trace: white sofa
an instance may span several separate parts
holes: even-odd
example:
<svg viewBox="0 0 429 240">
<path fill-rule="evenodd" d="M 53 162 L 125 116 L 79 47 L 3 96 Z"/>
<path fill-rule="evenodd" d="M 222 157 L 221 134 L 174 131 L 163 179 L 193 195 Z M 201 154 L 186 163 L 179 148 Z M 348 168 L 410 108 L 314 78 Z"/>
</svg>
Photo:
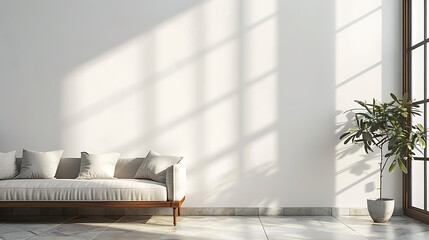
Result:
<svg viewBox="0 0 429 240">
<path fill-rule="evenodd" d="M 117 162 L 115 170 L 115 179 L 95 179 L 89 180 L 75 179 L 78 175 L 80 168 L 80 158 L 62 158 L 59 165 L 54 179 L 13 179 L 0 181 L 0 207 L 81 207 L 85 206 L 102 207 L 169 207 L 173 208 L 173 222 L 176 226 L 176 216 L 180 215 L 181 205 L 185 199 L 186 185 L 186 168 L 181 164 L 176 164 L 167 169 L 166 178 L 166 184 L 144 179 L 132 179 L 144 158 L 122 158 Z M 21 159 L 17 159 L 18 170 L 20 167 Z"/>
</svg>

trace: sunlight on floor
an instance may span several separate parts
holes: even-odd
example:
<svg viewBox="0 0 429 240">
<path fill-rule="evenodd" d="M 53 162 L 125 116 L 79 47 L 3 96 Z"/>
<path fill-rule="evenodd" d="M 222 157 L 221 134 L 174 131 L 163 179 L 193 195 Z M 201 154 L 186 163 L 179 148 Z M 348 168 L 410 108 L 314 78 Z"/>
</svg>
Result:
<svg viewBox="0 0 429 240">
<path fill-rule="evenodd" d="M 351 239 L 362 240 L 369 239 L 422 240 L 429 238 L 429 226 L 403 216 L 394 216 L 389 223 L 381 224 L 374 224 L 368 216 L 354 217 L 310 216 L 282 217 L 259 216 L 239 217 L 209 216 L 180 217 L 177 227 L 172 226 L 171 217 L 151 216 L 77 217 L 64 218 L 40 216 L 31 220 L 37 220 L 37 224 L 33 223 L 18 217 L 1 220 L 0 229 L 0 239 L 98 239 L 102 240 L 117 239 L 193 239 L 197 240 L 220 239 L 248 240 L 253 239 L 257 240 L 266 239 L 308 239 L 331 240 L 336 239 L 340 240 Z"/>
</svg>

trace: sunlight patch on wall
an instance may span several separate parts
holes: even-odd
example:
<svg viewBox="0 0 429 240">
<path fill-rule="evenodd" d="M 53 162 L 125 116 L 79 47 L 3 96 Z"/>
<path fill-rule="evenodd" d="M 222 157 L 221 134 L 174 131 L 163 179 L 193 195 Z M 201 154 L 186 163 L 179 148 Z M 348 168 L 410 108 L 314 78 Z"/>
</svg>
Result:
<svg viewBox="0 0 429 240">
<path fill-rule="evenodd" d="M 204 58 L 203 65 L 204 72 L 202 77 L 205 81 L 203 92 L 204 94 L 204 101 L 198 104 L 210 103 L 218 101 L 225 97 L 229 96 L 236 93 L 239 86 L 239 75 L 237 69 L 239 68 L 239 64 L 236 60 L 238 57 L 238 41 L 235 37 L 233 40 L 229 41 L 212 51 L 208 51 Z"/>
<path fill-rule="evenodd" d="M 205 49 L 209 49 L 233 38 L 236 38 L 239 27 L 237 21 L 239 10 L 238 0 L 212 0 L 210 1 L 206 1 L 200 8 L 201 12 L 200 13 L 203 18 L 199 20 L 203 24 L 203 28 L 201 33 L 204 37 L 204 41 L 202 47 Z"/>
<path fill-rule="evenodd" d="M 275 124 L 278 119 L 278 102 L 277 100 L 278 78 L 276 74 L 272 74 L 250 85 L 245 89 L 244 94 L 244 115 L 243 119 L 244 121 L 243 126 L 245 135 L 250 135 L 255 133 Z"/>
<path fill-rule="evenodd" d="M 158 72 L 170 67 L 177 63 L 185 60 L 197 54 L 200 49 L 196 47 L 200 45 L 199 39 L 194 33 L 199 30 L 198 27 L 199 22 L 195 18 L 199 16 L 198 12 L 198 8 L 193 8 L 171 18 L 157 27 L 154 31 L 154 39 L 156 43 L 154 50 L 156 54 L 153 60 L 155 64 L 155 71 Z"/>
<path fill-rule="evenodd" d="M 272 17 L 277 13 L 278 4 L 277 1 L 273 0 L 267 0 L 263 1 L 257 0 L 246 0 L 245 2 L 246 4 L 242 7 L 244 7 L 245 17 L 245 22 L 248 26 L 255 25 L 259 22 Z"/>
<path fill-rule="evenodd" d="M 337 138 L 352 125 L 351 119 L 355 116 L 351 114 L 344 114 L 346 110 L 359 107 L 353 100 L 364 100 L 371 101 L 374 97 L 381 100 L 382 93 L 382 16 L 381 1 L 348 1 L 336 0 L 336 98 L 336 105 L 337 113 L 336 120 Z M 367 155 L 358 145 L 344 145 L 339 139 L 336 148 L 336 202 L 342 205 L 355 206 L 365 206 L 365 198 L 377 197 L 378 191 L 378 171 L 377 159 L 380 155 L 374 154 Z M 365 192 L 366 196 L 362 198 L 354 197 L 356 192 Z"/>
<path fill-rule="evenodd" d="M 278 143 L 277 145 L 278 138 L 278 134 L 274 129 L 267 131 L 270 132 L 261 137 L 256 139 L 245 146 L 244 151 L 244 162 L 242 171 L 246 173 L 252 171 L 258 174 L 264 173 L 264 177 L 277 173 L 278 163 Z M 265 167 L 270 166 L 270 169 Z M 272 191 L 276 191 L 274 188 Z"/>
<path fill-rule="evenodd" d="M 186 202 L 191 205 L 209 204 L 213 205 L 231 202 L 239 206 L 244 204 L 278 204 L 277 189 L 264 189 L 263 185 L 276 178 L 278 163 L 278 54 L 278 23 L 276 1 L 272 0 L 262 3 L 258 1 L 222 1 L 205 1 L 171 17 L 147 31 L 80 66 L 68 75 L 62 87 L 63 95 L 63 113 L 64 133 L 62 137 L 70 152 L 78 152 L 84 149 L 91 152 L 119 151 L 125 156 L 143 156 L 151 149 L 166 154 L 179 154 L 185 157 L 183 162 L 188 168 L 190 190 L 197 186 L 198 192 Z M 255 193 L 255 199 L 241 199 L 242 190 L 248 191 L 255 185 L 270 198 L 264 198 Z"/>
<path fill-rule="evenodd" d="M 237 134 L 238 122 L 238 118 L 237 114 L 238 110 L 237 106 L 238 106 L 237 98 L 238 97 L 234 96 L 209 109 L 205 110 L 203 114 L 204 126 L 204 135 L 203 139 L 201 139 L 204 143 L 204 156 L 216 155 L 223 152 L 232 147 L 236 151 L 238 138 Z"/>
<path fill-rule="evenodd" d="M 232 152 L 230 153 L 221 155 L 221 156 L 211 160 L 205 163 L 206 167 L 201 173 L 198 179 L 194 179 L 195 182 L 205 181 L 205 185 L 198 184 L 198 189 L 204 188 L 205 197 L 204 197 L 203 201 L 212 206 L 221 206 L 228 202 L 231 203 L 238 189 L 239 183 L 239 177 L 236 173 L 236 169 L 232 166 L 237 160 L 238 156 L 236 152 Z"/>
<path fill-rule="evenodd" d="M 371 14 L 375 11 L 377 11 L 381 8 L 382 4 L 382 0 L 336 0 L 336 11 L 335 9 L 336 17 L 336 27 L 337 31 L 343 29 L 348 26 Z"/>
<path fill-rule="evenodd" d="M 147 99 L 149 103 L 155 105 L 157 109 L 155 115 L 156 122 L 154 122 L 154 127 L 161 127 L 167 124 L 171 121 L 187 114 L 197 107 L 199 104 L 196 100 L 196 95 L 200 90 L 195 82 L 197 77 L 196 72 L 198 69 L 197 63 L 191 61 L 189 64 L 169 76 L 154 84 L 154 89 L 153 87 L 154 94 L 153 99 Z"/>
<path fill-rule="evenodd" d="M 150 74 L 150 70 L 146 72 L 143 67 L 146 63 L 144 56 L 149 55 L 149 48 L 146 44 L 147 38 L 139 37 L 102 55 L 83 65 L 67 76 L 62 85 L 62 109 L 64 127 L 62 136 L 63 144 L 74 146 L 72 149 L 68 148 L 65 152 L 78 152 L 83 150 L 92 151 L 111 151 L 111 147 L 118 141 L 114 136 L 121 136 L 126 139 L 137 137 L 138 133 L 142 131 L 142 125 L 143 119 L 140 111 L 135 111 L 134 106 L 141 105 L 143 90 L 141 80 Z"/>
<path fill-rule="evenodd" d="M 376 12 L 366 17 L 351 25 L 342 31 L 336 34 L 336 83 L 338 84 L 348 80 L 354 77 L 356 78 L 358 74 L 370 68 L 381 61 L 382 53 L 382 18 L 381 9 Z M 356 79 L 355 82 L 360 80 Z"/>
<path fill-rule="evenodd" d="M 276 17 L 270 17 L 264 21 L 253 25 L 246 25 L 249 30 L 244 33 L 244 40 L 243 44 L 244 48 L 244 66 L 246 70 L 244 73 L 244 78 L 245 82 L 250 82 L 272 71 L 277 68 L 278 40 L 277 32 L 278 26 L 278 21 Z"/>
<path fill-rule="evenodd" d="M 144 37 L 140 37 L 123 45 L 109 51 L 87 63 L 81 66 L 68 75 L 63 82 L 63 90 L 64 94 L 63 98 L 64 106 L 68 111 L 64 114 L 66 120 L 73 115 L 85 110 L 89 106 L 94 105 L 117 93 L 118 90 L 130 87 L 139 82 L 143 77 L 147 77 L 147 75 L 142 67 L 146 64 L 143 56 L 150 55 L 149 49 L 145 48 L 147 45 Z"/>
</svg>

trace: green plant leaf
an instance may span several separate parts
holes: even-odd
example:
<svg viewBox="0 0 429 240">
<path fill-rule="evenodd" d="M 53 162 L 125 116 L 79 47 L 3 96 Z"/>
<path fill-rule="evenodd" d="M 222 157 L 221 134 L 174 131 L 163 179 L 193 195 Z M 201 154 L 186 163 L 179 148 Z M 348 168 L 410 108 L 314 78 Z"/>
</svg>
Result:
<svg viewBox="0 0 429 240">
<path fill-rule="evenodd" d="M 340 140 L 341 140 L 345 137 L 351 133 L 349 132 L 347 132 L 345 133 L 340 136 Z"/>
<path fill-rule="evenodd" d="M 419 139 L 420 143 L 423 149 L 427 148 L 426 147 L 426 144 L 424 139 L 420 138 Z"/>
<path fill-rule="evenodd" d="M 396 138 L 391 138 L 388 144 L 388 148 L 389 150 L 392 149 L 393 145 L 396 143 Z"/>
<path fill-rule="evenodd" d="M 398 102 L 398 100 L 396 96 L 392 93 L 390 93 L 390 95 L 392 98 L 393 99 L 397 102 Z"/>
<path fill-rule="evenodd" d="M 365 113 L 356 113 L 355 116 L 355 118 L 359 118 L 359 116 L 362 116 L 366 118 L 372 118 L 370 117 L 372 116 Z"/>
<path fill-rule="evenodd" d="M 408 93 L 404 93 L 403 97 L 402 98 L 403 101 L 408 102 Z"/>
<path fill-rule="evenodd" d="M 347 144 L 354 136 L 353 135 L 351 136 L 344 141 L 344 144 Z"/>
<path fill-rule="evenodd" d="M 363 135 L 363 139 L 368 142 L 372 142 L 372 137 L 370 133 L 368 132 L 363 132 L 362 135 Z"/>
<path fill-rule="evenodd" d="M 358 138 L 361 136 L 362 132 L 360 129 L 359 131 L 357 131 L 355 135 L 357 139 Z"/>
<path fill-rule="evenodd" d="M 372 111 L 368 108 L 368 104 L 365 103 L 361 101 L 357 100 L 354 101 L 356 102 L 362 106 L 371 114 L 372 114 Z"/>
<path fill-rule="evenodd" d="M 389 168 L 389 172 L 393 172 L 395 170 L 396 166 L 396 160 L 394 160 L 390 166 Z"/>
<path fill-rule="evenodd" d="M 387 152 L 383 154 L 386 159 L 392 158 L 393 160 L 389 167 L 389 172 L 394 171 L 397 164 L 403 173 L 408 173 L 405 164 L 407 160 L 412 160 L 415 152 L 421 152 L 426 146 L 426 132 L 422 125 L 414 124 L 410 124 L 409 119 L 410 116 L 420 115 L 419 106 L 408 99 L 408 94 L 404 94 L 402 100 L 392 93 L 391 96 L 393 100 L 388 102 L 377 102 L 374 98 L 370 104 L 358 100 L 354 101 L 359 104 L 362 108 L 358 108 L 349 110 L 354 112 L 353 122 L 356 126 L 343 133 L 340 138 L 347 144 L 348 142 L 359 143 L 359 146 L 363 147 L 366 153 L 373 151 L 372 147 L 375 145 L 378 148 L 382 148 L 387 142 Z"/>
<path fill-rule="evenodd" d="M 399 166 L 403 173 L 404 172 L 406 175 L 408 172 L 408 171 L 406 167 L 400 158 L 398 158 L 398 162 Z"/>
</svg>

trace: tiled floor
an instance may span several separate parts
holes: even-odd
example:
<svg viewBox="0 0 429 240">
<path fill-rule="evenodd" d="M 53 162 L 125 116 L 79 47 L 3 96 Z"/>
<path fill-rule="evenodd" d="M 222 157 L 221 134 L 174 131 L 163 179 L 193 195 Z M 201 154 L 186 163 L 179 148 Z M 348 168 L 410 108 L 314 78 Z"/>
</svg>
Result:
<svg viewBox="0 0 429 240">
<path fill-rule="evenodd" d="M 272 217 L 268 216 L 254 217 L 225 217 L 217 216 L 205 217 L 201 216 L 187 217 L 179 217 L 178 225 L 173 228 L 171 217 L 165 216 L 121 216 L 61 217 L 48 216 L 34 217 L 21 217 L 7 218 L 3 217 L 0 222 L 0 239 L 92 239 L 101 240 L 118 239 L 122 240 L 133 239 L 165 239 L 176 240 L 187 239 L 198 240 L 221 239 L 258 239 L 262 240 L 289 239 L 339 239 L 343 240 L 352 239 L 429 239 L 429 226 L 404 216 L 394 216 L 388 224 L 374 224 L 368 216 L 336 217 L 327 216 L 297 217 Z"/>
</svg>

